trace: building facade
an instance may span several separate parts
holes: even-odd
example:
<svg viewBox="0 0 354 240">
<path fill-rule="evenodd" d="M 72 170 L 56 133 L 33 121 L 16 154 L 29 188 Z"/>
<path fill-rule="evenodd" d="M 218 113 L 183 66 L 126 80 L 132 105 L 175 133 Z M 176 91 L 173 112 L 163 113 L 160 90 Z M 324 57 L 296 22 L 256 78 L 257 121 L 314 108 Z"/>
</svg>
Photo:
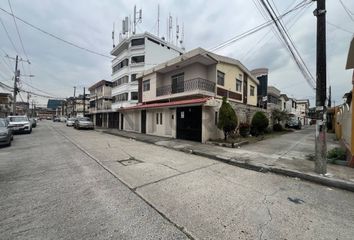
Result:
<svg viewBox="0 0 354 240">
<path fill-rule="evenodd" d="M 276 109 L 281 109 L 280 90 L 273 86 L 268 86 L 267 89 L 267 109 L 271 110 Z"/>
<path fill-rule="evenodd" d="M 136 79 L 137 74 L 152 67 L 182 54 L 183 50 L 149 33 L 146 32 L 141 34 L 136 34 L 124 39 L 118 43 L 110 53 L 115 57 L 112 61 L 112 110 L 117 110 L 125 107 L 132 106 L 138 103 L 138 83 Z"/>
<path fill-rule="evenodd" d="M 89 108 L 89 113 L 92 119 L 96 126 L 103 127 L 108 127 L 108 123 L 109 115 L 110 115 L 112 111 L 111 106 L 112 108 L 112 82 L 106 80 L 102 80 L 89 87 L 90 94 L 89 103 L 90 101 Z"/>
<path fill-rule="evenodd" d="M 218 112 L 221 105 L 222 97 L 227 97 L 230 102 L 234 106 L 240 105 L 253 107 L 257 105 L 257 88 L 259 81 L 238 61 L 234 59 L 214 54 L 203 49 L 199 48 L 193 50 L 144 72 L 138 76 L 139 80 L 139 104 L 122 110 L 124 115 L 123 129 L 126 130 L 174 138 L 205 142 L 210 139 L 215 139 L 223 136 L 222 131 L 217 128 L 218 116 Z"/>
<path fill-rule="evenodd" d="M 11 115 L 13 108 L 13 98 L 11 93 L 0 93 L 0 118 L 3 118 L 9 116 L 7 115 Z"/>
</svg>

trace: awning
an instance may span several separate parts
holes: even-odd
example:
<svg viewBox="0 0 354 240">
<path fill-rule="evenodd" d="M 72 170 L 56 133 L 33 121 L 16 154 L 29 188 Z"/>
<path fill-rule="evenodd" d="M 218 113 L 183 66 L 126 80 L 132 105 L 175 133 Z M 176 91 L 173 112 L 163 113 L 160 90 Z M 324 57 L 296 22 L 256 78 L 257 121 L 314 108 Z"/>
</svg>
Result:
<svg viewBox="0 0 354 240">
<path fill-rule="evenodd" d="M 138 105 L 130 107 L 119 109 L 120 110 L 134 110 L 143 109 L 160 108 L 169 107 L 186 106 L 197 105 L 201 105 L 207 102 L 210 98 L 209 97 L 207 98 L 202 98 L 183 100 L 175 101 L 159 103 L 143 104 Z"/>
</svg>

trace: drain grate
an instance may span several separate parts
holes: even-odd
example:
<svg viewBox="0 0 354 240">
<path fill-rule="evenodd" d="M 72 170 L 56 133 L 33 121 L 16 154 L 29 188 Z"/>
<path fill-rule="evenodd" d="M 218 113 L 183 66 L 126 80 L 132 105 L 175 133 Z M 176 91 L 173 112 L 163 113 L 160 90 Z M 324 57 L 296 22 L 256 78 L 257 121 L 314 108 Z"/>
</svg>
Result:
<svg viewBox="0 0 354 240">
<path fill-rule="evenodd" d="M 142 163 L 143 161 L 136 159 L 133 157 L 128 158 L 130 159 L 117 160 L 117 162 L 118 162 L 125 166 L 136 165 L 134 164 Z"/>
</svg>

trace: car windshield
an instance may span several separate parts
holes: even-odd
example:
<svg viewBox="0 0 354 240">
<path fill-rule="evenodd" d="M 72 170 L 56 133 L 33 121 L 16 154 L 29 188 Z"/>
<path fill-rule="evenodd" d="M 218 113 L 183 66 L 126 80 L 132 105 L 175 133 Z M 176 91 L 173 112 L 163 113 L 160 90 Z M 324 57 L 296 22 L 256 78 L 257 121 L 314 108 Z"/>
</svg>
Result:
<svg viewBox="0 0 354 240">
<path fill-rule="evenodd" d="M 81 121 L 91 121 L 90 118 L 86 117 L 82 117 L 77 120 Z"/>
<path fill-rule="evenodd" d="M 12 122 L 19 122 L 28 121 L 28 118 L 23 116 L 17 116 L 13 117 L 9 117 L 9 121 Z"/>
<path fill-rule="evenodd" d="M 6 121 L 4 119 L 0 119 L 0 127 L 6 127 Z"/>
</svg>

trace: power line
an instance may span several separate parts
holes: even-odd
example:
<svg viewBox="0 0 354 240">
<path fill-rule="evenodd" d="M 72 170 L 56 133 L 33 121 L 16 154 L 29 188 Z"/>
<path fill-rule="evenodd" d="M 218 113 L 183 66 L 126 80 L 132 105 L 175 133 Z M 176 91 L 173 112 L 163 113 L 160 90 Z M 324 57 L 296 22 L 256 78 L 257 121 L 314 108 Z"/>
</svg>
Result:
<svg viewBox="0 0 354 240">
<path fill-rule="evenodd" d="M 350 34 L 354 34 L 354 32 L 352 32 L 341 27 L 328 21 L 326 21 L 327 24 L 332 26 L 338 29 L 348 33 Z"/>
<path fill-rule="evenodd" d="M 3 21 L 1 17 L 0 16 L 0 21 L 7 36 L 7 37 L 9 40 L 16 53 L 18 54 L 17 48 L 16 47 L 13 41 L 12 40 L 12 39 L 9 34 Z"/>
<path fill-rule="evenodd" d="M 30 87 L 42 93 L 47 94 L 53 96 L 55 95 L 53 94 L 52 94 L 48 92 L 47 92 L 35 87 L 32 85 L 28 83 L 23 80 L 21 80 L 21 82 Z"/>
<path fill-rule="evenodd" d="M 343 0 L 339 0 L 342 6 L 347 14 L 351 20 L 352 21 L 354 22 L 354 19 L 352 15 L 354 14 L 346 7 L 342 1 Z"/>
<path fill-rule="evenodd" d="M 25 50 L 21 36 L 17 25 L 16 20 L 14 16 L 13 11 L 10 0 L 8 0 L 8 2 L 12 15 L 13 19 L 16 29 L 20 42 L 23 52 L 27 59 L 29 59 Z"/>
<path fill-rule="evenodd" d="M 302 74 L 310 86 L 314 89 L 315 89 L 315 81 L 311 73 L 307 67 L 304 61 L 299 53 L 286 29 L 283 25 L 281 21 L 277 21 L 278 17 L 276 15 L 274 10 L 268 0 L 266 0 L 268 4 L 269 5 L 266 4 L 264 0 L 260 0 L 263 6 L 274 23 L 280 35 L 287 47 L 286 49 L 289 51 L 292 57 L 299 69 Z"/>
<path fill-rule="evenodd" d="M 25 24 L 45 34 L 49 36 L 65 43 L 72 46 L 88 52 L 93 54 L 101 56 L 106 58 L 113 59 L 113 57 L 97 52 L 84 47 L 82 47 L 77 44 L 71 42 L 46 31 L 41 28 L 36 26 L 21 18 L 9 12 L 2 8 L 0 8 L 0 10 L 1 10 L 7 14 L 12 16 L 20 21 Z"/>
</svg>

